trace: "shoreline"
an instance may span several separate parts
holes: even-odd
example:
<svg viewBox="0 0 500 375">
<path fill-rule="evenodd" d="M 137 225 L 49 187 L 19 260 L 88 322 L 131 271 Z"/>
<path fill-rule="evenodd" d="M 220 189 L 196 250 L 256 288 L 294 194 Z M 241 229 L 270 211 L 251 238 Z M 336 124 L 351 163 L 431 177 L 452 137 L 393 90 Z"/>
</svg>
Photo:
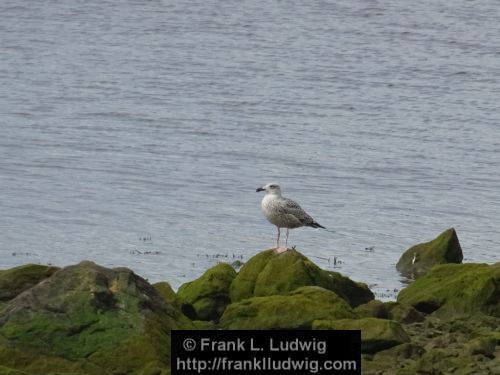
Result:
<svg viewBox="0 0 500 375">
<path fill-rule="evenodd" d="M 30 264 L 0 271 L 0 372 L 19 375 L 62 373 L 96 374 L 143 374 L 146 369 L 156 374 L 170 374 L 171 358 L 170 331 L 180 329 L 203 330 L 265 330 L 269 329 L 316 330 L 361 330 L 362 374 L 467 373 L 495 373 L 500 367 L 500 264 L 461 263 L 463 257 L 456 232 L 451 228 L 429 242 L 413 246 L 401 256 L 398 268 L 417 273 L 417 278 L 400 291 L 396 301 L 378 301 L 367 284 L 355 281 L 338 272 L 321 268 L 294 248 L 278 255 L 273 249 L 261 251 L 236 269 L 229 264 L 221 262 L 209 268 L 199 277 L 182 285 L 175 291 L 167 281 L 151 283 L 125 267 L 109 268 L 87 261 L 62 268 Z"/>
</svg>

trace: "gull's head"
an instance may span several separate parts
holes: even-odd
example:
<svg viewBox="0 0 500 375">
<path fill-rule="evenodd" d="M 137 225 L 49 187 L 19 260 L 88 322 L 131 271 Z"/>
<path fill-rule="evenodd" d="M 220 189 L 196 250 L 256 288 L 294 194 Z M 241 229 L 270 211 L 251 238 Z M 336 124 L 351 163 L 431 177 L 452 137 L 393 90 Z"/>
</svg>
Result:
<svg viewBox="0 0 500 375">
<path fill-rule="evenodd" d="M 256 189 L 257 192 L 264 191 L 267 193 L 265 194 L 272 194 L 280 196 L 281 194 L 281 190 L 279 185 L 275 183 L 272 182 L 267 184 L 262 187 Z"/>
</svg>

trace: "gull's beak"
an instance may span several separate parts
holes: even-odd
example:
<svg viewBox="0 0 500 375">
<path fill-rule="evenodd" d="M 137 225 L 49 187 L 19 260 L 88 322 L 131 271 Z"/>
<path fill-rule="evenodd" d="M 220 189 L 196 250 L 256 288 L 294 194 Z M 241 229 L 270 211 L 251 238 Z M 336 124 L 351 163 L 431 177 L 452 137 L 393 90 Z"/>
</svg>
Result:
<svg viewBox="0 0 500 375">
<path fill-rule="evenodd" d="M 265 189 L 261 187 L 260 187 L 256 189 L 256 192 L 265 191 Z"/>
</svg>

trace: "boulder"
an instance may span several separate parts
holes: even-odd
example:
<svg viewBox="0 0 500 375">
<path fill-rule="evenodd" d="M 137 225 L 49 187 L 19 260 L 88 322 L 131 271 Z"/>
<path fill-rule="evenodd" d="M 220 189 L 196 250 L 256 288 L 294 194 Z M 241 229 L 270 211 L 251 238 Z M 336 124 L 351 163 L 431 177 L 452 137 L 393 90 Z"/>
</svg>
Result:
<svg viewBox="0 0 500 375">
<path fill-rule="evenodd" d="M 197 320 L 193 320 L 192 322 L 196 330 L 213 330 L 218 329 L 217 325 L 212 321 Z"/>
<path fill-rule="evenodd" d="M 367 303 L 357 306 L 354 310 L 358 317 L 372 317 L 386 319 L 388 318 L 388 313 L 386 305 L 382 302 L 378 300 L 372 300 Z"/>
<path fill-rule="evenodd" d="M 482 314 L 476 314 L 472 316 L 445 321 L 433 316 L 426 316 L 422 322 L 403 325 L 412 342 L 399 345 L 379 352 L 374 355 L 364 355 L 362 364 L 363 374 L 449 374 L 492 374 L 499 373 L 500 365 L 500 348 L 497 344 L 500 340 L 500 319 Z M 394 303 L 394 307 L 400 305 Z"/>
<path fill-rule="evenodd" d="M 194 309 L 196 320 L 205 320 L 218 321 L 224 310 L 230 302 L 229 291 L 230 286 L 233 280 L 236 276 L 236 271 L 228 264 L 224 263 L 220 263 L 215 266 L 207 270 L 202 276 L 195 280 L 184 284 L 180 287 L 177 294 L 180 301 L 186 304 L 190 304 Z M 183 311 L 187 310 L 184 307 Z"/>
<path fill-rule="evenodd" d="M 333 291 L 343 298 L 353 307 L 366 303 L 374 299 L 374 295 L 365 283 L 360 282 L 356 282 L 341 274 L 337 272 L 330 271 L 326 271 L 331 278 L 331 281 L 328 289 Z"/>
<path fill-rule="evenodd" d="M 5 270 L 0 270 L 0 303 L 3 303 L 15 297 L 19 294 L 37 284 L 41 281 L 51 276 L 59 268 L 55 267 L 33 264 L 29 264 Z"/>
<path fill-rule="evenodd" d="M 393 364 L 396 361 L 402 362 L 409 359 L 417 359 L 423 355 L 425 351 L 422 347 L 409 342 L 408 343 L 404 343 L 385 350 L 379 352 L 375 355 L 375 359 L 386 357 L 392 361 Z"/>
<path fill-rule="evenodd" d="M 456 348 L 451 348 L 441 349 L 437 348 L 426 351 L 419 360 L 416 361 L 414 365 L 410 366 L 406 369 L 408 374 L 455 374 L 459 375 L 480 374 L 493 374 L 498 373 L 499 368 L 498 361 L 488 361 L 486 357 L 475 355 L 471 355 L 462 349 Z"/>
<path fill-rule="evenodd" d="M 320 287 L 306 286 L 297 289 L 285 295 L 278 295 L 259 297 L 254 297 L 229 305 L 220 319 L 220 327 L 227 329 L 310 329 L 313 321 L 319 319 L 333 319 L 354 318 L 355 314 L 346 301 L 333 292 Z"/>
<path fill-rule="evenodd" d="M 404 369 L 414 361 L 418 359 L 425 351 L 423 348 L 412 343 L 404 343 L 376 353 L 372 358 L 367 358 L 366 354 L 362 364 L 362 373 L 368 375 L 395 374 L 406 374 L 410 375 L 414 373 L 410 372 L 406 372 Z"/>
<path fill-rule="evenodd" d="M 392 320 L 373 318 L 364 318 L 356 320 L 351 319 L 331 320 L 317 320 L 313 322 L 312 329 L 361 330 L 361 341 L 362 339 L 361 349 L 362 353 L 375 353 L 410 341 L 410 338 L 403 328 L 400 323 Z"/>
<path fill-rule="evenodd" d="M 434 239 L 428 242 L 415 245 L 404 252 L 396 265 L 397 270 L 404 275 L 411 278 L 417 278 L 427 273 L 435 265 L 451 263 L 461 263 L 463 259 L 462 250 L 456 232 L 454 228 L 450 228 L 442 233 Z"/>
<path fill-rule="evenodd" d="M 163 282 L 158 282 L 152 285 L 156 290 L 161 297 L 169 304 L 173 305 L 179 309 L 181 309 L 182 305 L 181 301 L 173 289 L 168 282 L 167 282 L 161 281 Z"/>
<path fill-rule="evenodd" d="M 284 295 L 302 286 L 318 286 L 332 291 L 345 300 L 353 307 L 374 299 L 374 295 L 365 284 L 355 282 L 336 272 L 324 271 L 302 254 L 295 250 L 289 250 L 280 254 L 271 249 L 257 254 L 245 263 L 231 285 L 230 296 L 233 303 L 247 298 L 276 295 Z"/>
<path fill-rule="evenodd" d="M 497 340 L 492 337 L 479 337 L 472 340 L 466 345 L 466 349 L 469 354 L 473 355 L 480 354 L 485 356 L 489 358 L 495 358 L 495 349 L 497 344 Z"/>
<path fill-rule="evenodd" d="M 395 302 L 388 302 L 384 303 L 387 313 L 387 318 L 401 322 L 399 323 L 409 324 L 423 321 L 425 318 L 424 314 L 418 311 L 411 306 Z"/>
<path fill-rule="evenodd" d="M 425 314 L 433 314 L 445 320 L 453 319 L 463 316 L 468 316 L 474 313 L 481 313 L 500 318 L 500 262 L 493 265 L 468 263 L 470 264 L 452 264 L 436 266 L 425 276 L 420 278 L 401 291 L 397 298 L 398 302 L 408 305 Z"/>
<path fill-rule="evenodd" d="M 170 361 L 170 329 L 194 328 L 193 324 L 173 306 L 165 301 L 151 285 L 128 269 L 124 268 L 107 269 L 90 262 L 83 262 L 77 265 L 66 267 L 7 302 L 0 312 L 0 363 L 6 368 L 29 374 L 79 373 L 92 374 L 113 374 L 146 373 L 167 374 Z"/>
</svg>

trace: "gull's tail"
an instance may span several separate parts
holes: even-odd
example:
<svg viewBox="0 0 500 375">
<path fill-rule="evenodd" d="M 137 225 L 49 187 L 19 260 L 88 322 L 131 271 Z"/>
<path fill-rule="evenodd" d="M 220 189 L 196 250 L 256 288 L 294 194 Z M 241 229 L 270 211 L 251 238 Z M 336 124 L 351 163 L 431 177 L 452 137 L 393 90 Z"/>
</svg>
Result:
<svg viewBox="0 0 500 375">
<path fill-rule="evenodd" d="M 312 223 L 308 224 L 307 225 L 307 226 L 315 228 L 321 228 L 326 229 L 325 227 L 314 221 Z"/>
</svg>

